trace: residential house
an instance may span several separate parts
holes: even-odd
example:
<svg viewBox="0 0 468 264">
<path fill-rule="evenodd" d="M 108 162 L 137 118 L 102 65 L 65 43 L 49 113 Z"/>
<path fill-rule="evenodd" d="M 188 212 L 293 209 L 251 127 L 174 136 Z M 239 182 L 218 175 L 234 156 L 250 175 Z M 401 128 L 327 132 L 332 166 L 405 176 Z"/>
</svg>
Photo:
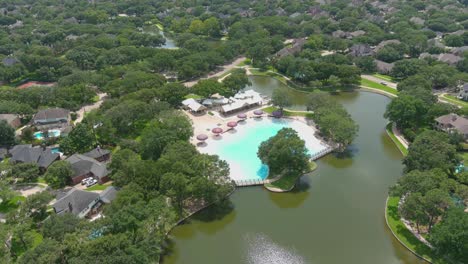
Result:
<svg viewBox="0 0 468 264">
<path fill-rule="evenodd" d="M 70 111 L 62 108 L 51 108 L 42 110 L 35 114 L 32 120 L 33 125 L 38 129 L 42 130 L 45 129 L 58 128 L 62 128 L 68 126 L 71 120 L 70 115 Z"/>
<path fill-rule="evenodd" d="M 442 131 L 444 131 L 448 133 L 452 133 L 456 132 L 461 135 L 462 135 L 465 140 L 467 140 L 468 138 L 468 119 L 462 116 L 457 115 L 457 114 L 452 113 L 442 116 L 441 116 L 435 119 L 435 123 L 436 128 Z"/>
<path fill-rule="evenodd" d="M 102 148 L 98 147 L 88 152 L 83 154 L 83 155 L 94 159 L 100 162 L 103 162 L 109 160 L 111 151 L 104 149 L 100 149 Z"/>
<path fill-rule="evenodd" d="M 392 70 L 394 66 L 394 63 L 389 63 L 382 61 L 378 60 L 374 60 L 376 64 L 376 66 L 378 73 L 383 74 L 389 74 Z"/>
<path fill-rule="evenodd" d="M 458 98 L 464 100 L 464 101 L 468 101 L 468 83 L 464 83 L 460 88 L 460 92 L 459 93 Z"/>
<path fill-rule="evenodd" d="M 60 214 L 69 213 L 73 214 L 80 218 L 84 218 L 91 210 L 100 200 L 100 194 L 93 192 L 79 190 L 75 188 L 73 188 L 64 195 L 59 195 L 56 202 L 52 206 L 56 214 Z"/>
<path fill-rule="evenodd" d="M 11 126 L 16 129 L 17 128 L 21 126 L 21 120 L 18 115 L 14 114 L 0 114 L 0 120 L 4 120 Z"/>
<path fill-rule="evenodd" d="M 417 17 L 411 17 L 409 21 L 417 25 L 424 25 L 425 21 L 424 19 Z"/>
<path fill-rule="evenodd" d="M 192 98 L 189 98 L 182 101 L 183 108 L 192 112 L 193 113 L 203 113 L 207 108 L 203 105 L 199 103 L 199 102 Z"/>
<path fill-rule="evenodd" d="M 42 171 L 44 171 L 55 161 L 60 159 L 60 154 L 56 153 L 52 153 L 51 149 L 41 147 L 37 146 L 38 147 L 33 147 L 29 144 L 30 145 L 16 145 L 9 151 L 11 156 L 10 161 L 14 163 L 32 163 L 37 164 Z"/>
<path fill-rule="evenodd" d="M 289 47 L 285 47 L 277 52 L 275 56 L 279 58 L 284 57 L 289 55 L 293 55 L 301 51 L 302 51 L 303 47 L 307 40 L 305 39 L 307 38 L 298 38 L 300 39 L 295 39 L 292 41 L 292 45 Z"/>
<path fill-rule="evenodd" d="M 463 60 L 463 58 L 459 56 L 454 55 L 449 53 L 445 53 L 443 54 L 439 54 L 439 57 L 438 55 L 437 60 L 448 64 L 451 65 L 456 65 L 459 61 Z"/>
<path fill-rule="evenodd" d="M 396 39 L 392 39 L 390 40 L 386 40 L 382 41 L 374 48 L 374 52 L 376 52 L 376 53 L 386 46 L 387 45 L 391 44 L 395 44 L 397 45 L 402 43 L 398 40 Z"/>
<path fill-rule="evenodd" d="M 90 177 L 94 178 L 101 184 L 105 183 L 105 182 L 109 181 L 109 173 L 110 173 L 107 169 L 106 165 L 94 159 L 84 155 L 80 154 L 74 154 L 66 159 L 70 164 L 73 171 L 72 180 L 73 184 L 78 184 L 84 179 Z"/>
<path fill-rule="evenodd" d="M 457 56 L 463 56 L 466 51 L 467 53 L 468 49 L 468 46 L 461 46 L 463 47 L 458 47 L 452 48 L 451 53 Z"/>
<path fill-rule="evenodd" d="M 355 57 L 371 56 L 374 55 L 374 52 L 370 46 L 366 44 L 354 44 L 350 49 L 350 50 L 349 54 Z"/>
</svg>

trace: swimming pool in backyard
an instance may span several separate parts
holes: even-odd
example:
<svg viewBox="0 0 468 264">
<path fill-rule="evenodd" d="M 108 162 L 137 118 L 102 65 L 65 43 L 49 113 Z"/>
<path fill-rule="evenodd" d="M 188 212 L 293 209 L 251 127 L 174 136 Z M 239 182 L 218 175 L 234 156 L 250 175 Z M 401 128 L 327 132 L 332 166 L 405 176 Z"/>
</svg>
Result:
<svg viewBox="0 0 468 264">
<path fill-rule="evenodd" d="M 48 136 L 51 137 L 59 137 L 61 133 L 61 131 L 57 129 L 51 129 L 53 130 L 48 130 Z M 34 133 L 34 138 L 39 139 L 37 140 L 42 140 L 44 138 L 43 133 L 44 132 L 40 131 Z"/>
<path fill-rule="evenodd" d="M 313 155 L 329 147 L 314 136 L 315 129 L 300 121 L 289 119 L 277 119 L 264 117 L 262 118 L 253 118 L 239 123 L 234 132 L 230 131 L 223 134 L 218 138 L 213 136 L 206 141 L 207 145 L 200 148 L 200 152 L 217 155 L 222 159 L 228 162 L 230 169 L 230 177 L 234 180 L 258 180 L 265 179 L 268 175 L 268 167 L 262 164 L 257 155 L 258 148 L 262 142 L 275 135 L 281 129 L 287 127 L 293 128 L 305 142 L 310 155 Z"/>
</svg>

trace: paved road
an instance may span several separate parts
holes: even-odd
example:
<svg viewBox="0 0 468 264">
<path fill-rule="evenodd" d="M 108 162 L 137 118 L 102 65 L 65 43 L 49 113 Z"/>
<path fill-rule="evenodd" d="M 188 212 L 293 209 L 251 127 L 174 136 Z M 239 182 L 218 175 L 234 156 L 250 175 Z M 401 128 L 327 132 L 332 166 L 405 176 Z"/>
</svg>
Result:
<svg viewBox="0 0 468 264">
<path fill-rule="evenodd" d="M 372 75 L 361 75 L 361 78 L 367 79 L 367 80 L 379 83 L 384 82 L 386 83 L 388 87 L 395 89 L 397 89 L 397 83 L 389 81 L 376 77 Z"/>
<path fill-rule="evenodd" d="M 222 66 L 223 69 L 215 73 L 209 75 L 205 77 L 197 79 L 197 80 L 186 82 L 183 84 L 187 87 L 191 87 L 197 83 L 198 83 L 199 80 L 207 79 L 211 78 L 218 77 L 233 69 L 234 68 L 246 59 L 245 57 L 240 57 L 229 64 Z"/>
</svg>

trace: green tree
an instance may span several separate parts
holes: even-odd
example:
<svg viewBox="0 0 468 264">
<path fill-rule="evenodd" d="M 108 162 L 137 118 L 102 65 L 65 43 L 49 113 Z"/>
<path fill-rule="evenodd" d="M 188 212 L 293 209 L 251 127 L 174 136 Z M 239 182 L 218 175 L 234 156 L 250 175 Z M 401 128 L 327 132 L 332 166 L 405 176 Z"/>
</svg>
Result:
<svg viewBox="0 0 468 264">
<path fill-rule="evenodd" d="M 90 150 L 94 147 L 95 141 L 95 136 L 92 131 L 88 125 L 83 123 L 79 123 L 69 134 L 68 136 L 61 139 L 60 144 L 60 148 L 66 155 L 70 155 L 76 153 L 83 153 Z"/>
<path fill-rule="evenodd" d="M 194 85 L 192 89 L 193 89 L 194 93 L 203 97 L 208 98 L 214 94 L 218 93 L 223 95 L 227 92 L 223 84 L 214 79 L 208 79 L 206 80 L 201 80 L 195 85 Z"/>
<path fill-rule="evenodd" d="M 23 264 L 34 263 L 41 264 L 45 264 L 62 263 L 64 252 L 64 246 L 54 240 L 49 239 L 45 239 L 36 247 L 28 250 L 19 258 L 18 263 Z"/>
<path fill-rule="evenodd" d="M 183 140 L 187 141 L 193 134 L 193 129 L 190 121 L 184 114 L 174 111 L 161 114 L 158 120 L 155 120 L 148 124 L 142 133 L 140 144 L 141 151 L 143 159 L 150 159 L 157 160 L 160 156 L 166 146 L 171 143 L 179 140 Z"/>
<path fill-rule="evenodd" d="M 404 171 L 420 170 L 422 171 L 436 168 L 440 168 L 450 173 L 453 173 L 455 168 L 459 163 L 460 159 L 457 154 L 455 146 L 449 143 L 449 139 L 447 135 L 441 132 L 427 130 L 418 135 L 414 141 L 410 146 L 408 150 L 408 154 L 402 163 L 406 166 Z"/>
<path fill-rule="evenodd" d="M 45 181 L 53 188 L 56 189 L 62 188 L 64 187 L 71 182 L 71 177 L 73 173 L 70 163 L 66 161 L 56 161 L 50 166 L 44 176 Z"/>
<path fill-rule="evenodd" d="M 297 132 L 290 128 L 282 128 L 277 134 L 266 141 L 262 142 L 257 153 L 258 156 L 262 162 L 268 166 L 270 172 L 269 177 L 273 178 L 274 177 L 287 174 L 289 175 L 300 176 L 308 169 L 310 157 L 306 148 L 305 143 L 297 134 Z"/>
<path fill-rule="evenodd" d="M 11 175 L 15 178 L 20 179 L 24 182 L 32 182 L 36 181 L 40 174 L 40 171 L 38 165 L 34 163 L 18 163 L 13 166 L 11 170 Z"/>
<path fill-rule="evenodd" d="M 5 120 L 0 120 L 0 146 L 10 146 L 15 144 L 15 132 L 14 128 L 9 125 Z"/>
<path fill-rule="evenodd" d="M 78 227 L 81 221 L 74 215 L 70 213 L 60 214 L 61 215 L 53 214 L 43 223 L 42 228 L 42 233 L 44 237 L 52 239 L 58 241 L 62 241 L 65 235 L 69 233 L 73 233 Z"/>
<path fill-rule="evenodd" d="M 246 74 L 244 69 L 237 69 L 230 73 L 231 74 L 225 78 L 224 78 L 222 82 L 229 92 L 225 95 L 229 95 L 231 96 L 237 93 L 244 88 L 251 85 L 251 83 Z"/>
<path fill-rule="evenodd" d="M 455 260 L 462 261 L 468 259 L 468 237 L 467 233 L 468 227 L 468 214 L 463 211 L 463 208 L 453 207 L 448 210 L 440 223 L 435 225 L 429 237 L 429 240 L 435 248 L 440 254 L 448 256 Z"/>
<path fill-rule="evenodd" d="M 292 105 L 292 101 L 290 93 L 285 89 L 276 89 L 273 91 L 272 98 L 272 103 L 280 108 L 281 112 L 283 109 L 283 108 L 288 107 Z"/>
</svg>

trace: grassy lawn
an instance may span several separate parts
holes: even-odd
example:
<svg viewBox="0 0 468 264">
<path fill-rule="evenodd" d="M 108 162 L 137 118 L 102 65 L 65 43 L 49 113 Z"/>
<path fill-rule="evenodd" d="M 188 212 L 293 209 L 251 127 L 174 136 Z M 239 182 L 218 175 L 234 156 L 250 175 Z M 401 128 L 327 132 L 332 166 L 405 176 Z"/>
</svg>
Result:
<svg viewBox="0 0 468 264">
<path fill-rule="evenodd" d="M 392 82 L 394 81 L 392 77 L 390 76 L 376 73 L 371 75 L 378 78 L 379 78 L 386 81 Z"/>
<path fill-rule="evenodd" d="M 464 166 L 467 167 L 468 167 L 468 152 L 458 152 L 458 154 L 460 154 L 463 159 Z"/>
<path fill-rule="evenodd" d="M 401 221 L 399 216 L 398 207 L 399 197 L 391 196 L 388 200 L 386 213 L 388 224 L 394 233 L 402 243 L 415 252 L 419 255 L 431 261 L 436 260 L 436 263 L 446 263 L 438 258 L 432 250 L 426 245 L 417 239 L 406 227 Z"/>
<path fill-rule="evenodd" d="M 288 110 L 284 109 L 283 112 L 284 116 L 290 117 L 291 116 L 304 116 L 304 117 L 312 113 L 302 111 L 298 111 Z M 279 109 L 279 108 L 272 106 L 268 106 L 270 107 L 263 108 L 262 110 L 267 113 L 270 114 Z"/>
<path fill-rule="evenodd" d="M 203 97 L 192 93 L 187 95 L 183 98 L 187 99 L 192 98 L 196 100 L 200 100 L 204 98 Z"/>
<path fill-rule="evenodd" d="M 408 153 L 408 151 L 402 143 L 397 139 L 392 130 L 392 123 L 388 123 L 390 124 L 387 124 L 386 129 L 388 134 L 392 140 L 397 146 L 398 148 L 402 153 L 405 157 Z"/>
<path fill-rule="evenodd" d="M 112 185 L 108 184 L 97 184 L 95 185 L 94 185 L 86 189 L 86 191 L 100 191 L 104 190 L 108 187 Z"/>
<path fill-rule="evenodd" d="M 398 91 L 397 90 L 381 84 L 365 79 L 361 78 L 361 86 L 363 86 L 380 90 L 390 93 L 394 95 L 398 95 Z"/>
<path fill-rule="evenodd" d="M 19 196 L 14 196 L 11 200 L 0 203 L 0 213 L 7 213 L 17 209 L 19 206 L 18 202 L 23 201 L 26 199 L 25 197 L 21 196 L 17 195 Z"/>
<path fill-rule="evenodd" d="M 462 107 L 468 107 L 468 102 L 466 102 L 457 98 L 454 96 L 445 94 L 441 96 L 443 99 L 456 105 Z"/>
</svg>

